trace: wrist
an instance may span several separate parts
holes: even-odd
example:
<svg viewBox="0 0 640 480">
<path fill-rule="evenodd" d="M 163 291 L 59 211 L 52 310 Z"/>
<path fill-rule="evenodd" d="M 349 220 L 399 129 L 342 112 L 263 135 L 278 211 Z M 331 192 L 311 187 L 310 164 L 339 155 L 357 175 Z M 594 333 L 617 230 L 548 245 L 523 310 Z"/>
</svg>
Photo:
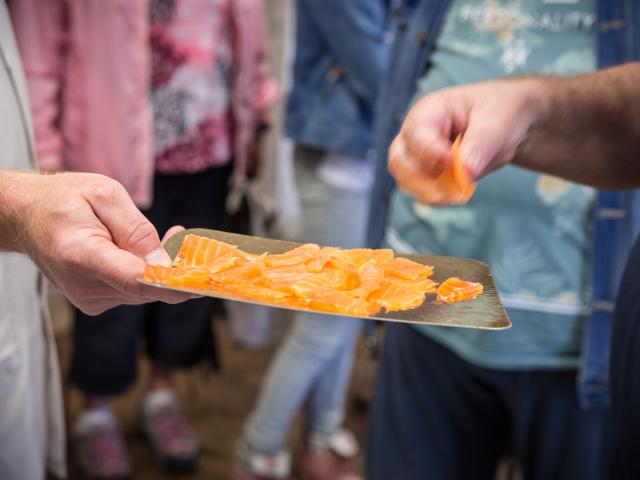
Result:
<svg viewBox="0 0 640 480">
<path fill-rule="evenodd" d="M 510 128 L 516 139 L 513 146 L 514 150 L 512 157 L 512 163 L 527 168 L 535 168 L 544 160 L 540 155 L 541 140 L 544 142 L 554 110 L 555 98 L 555 86 L 556 80 L 549 78 L 535 77 L 521 79 L 514 84 L 513 96 L 507 101 L 512 101 L 516 106 L 513 117 L 514 121 Z"/>
<path fill-rule="evenodd" d="M 0 171 L 0 251 L 12 251 L 27 254 L 31 237 L 29 227 L 34 211 L 36 195 L 39 189 L 40 174 L 26 172 Z"/>
<path fill-rule="evenodd" d="M 539 77 L 522 80 L 521 91 L 522 99 L 522 113 L 529 125 L 529 130 L 538 130 L 544 126 L 548 126 L 548 121 L 554 110 L 554 104 L 556 103 L 555 94 L 557 87 L 557 79 Z"/>
</svg>

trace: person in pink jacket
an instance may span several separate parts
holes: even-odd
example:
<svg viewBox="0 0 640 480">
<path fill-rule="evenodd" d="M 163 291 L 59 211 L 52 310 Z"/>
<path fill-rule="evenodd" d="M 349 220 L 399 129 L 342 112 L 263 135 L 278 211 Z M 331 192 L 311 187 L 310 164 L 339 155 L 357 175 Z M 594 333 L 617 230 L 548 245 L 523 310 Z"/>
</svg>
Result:
<svg viewBox="0 0 640 480">
<path fill-rule="evenodd" d="M 266 112 L 278 97 L 278 88 L 267 72 L 266 33 L 262 0 L 114 0 L 109 2 L 80 0 L 20 0 L 12 4 L 13 19 L 26 74 L 34 119 L 38 165 L 45 171 L 76 170 L 106 174 L 122 183 L 140 208 L 161 232 L 178 223 L 187 227 L 229 228 L 225 208 L 231 188 L 240 192 L 252 166 L 258 132 L 263 129 Z M 109 397 L 122 393 L 136 380 L 138 338 L 142 332 L 153 370 L 141 406 L 141 425 L 158 460 L 165 469 L 183 471 L 195 468 L 197 460 L 197 440 L 182 415 L 170 380 L 174 368 L 186 368 L 214 357 L 210 316 L 212 303 L 204 298 L 178 305 L 152 304 L 141 307 L 119 307 L 94 317 L 76 311 L 71 382 L 86 395 L 86 408 L 75 421 L 73 432 L 75 451 L 84 474 L 91 479 L 131 478 L 132 471 L 117 420 L 108 403 Z"/>
</svg>

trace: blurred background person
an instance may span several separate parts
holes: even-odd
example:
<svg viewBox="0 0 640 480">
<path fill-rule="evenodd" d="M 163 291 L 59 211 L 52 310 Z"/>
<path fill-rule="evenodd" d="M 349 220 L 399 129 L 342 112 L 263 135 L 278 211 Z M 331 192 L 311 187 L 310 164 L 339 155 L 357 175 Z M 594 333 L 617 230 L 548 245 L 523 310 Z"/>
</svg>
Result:
<svg viewBox="0 0 640 480">
<path fill-rule="evenodd" d="M 297 0 L 296 46 L 293 87 L 289 95 L 285 123 L 286 134 L 295 142 L 294 167 L 302 213 L 300 234 L 292 240 L 353 248 L 363 246 L 372 169 L 368 154 L 371 145 L 375 98 L 387 62 L 385 35 L 388 17 L 388 2 L 381 0 L 327 1 Z M 344 416 L 344 399 L 351 372 L 355 340 L 360 327 L 360 320 L 309 313 L 297 313 L 295 322 L 268 370 L 255 408 L 248 419 L 232 476 L 236 480 L 289 478 L 291 461 L 286 446 L 289 429 L 298 410 L 306 403 L 304 447 L 295 467 L 300 479 L 332 480 L 349 477 L 347 461 L 358 453 L 356 437 L 341 427 Z"/>
<path fill-rule="evenodd" d="M 35 1 L 14 2 L 14 16 L 32 100 L 40 165 L 44 170 L 77 170 L 104 173 L 122 182 L 156 228 L 165 231 L 173 224 L 224 229 L 230 224 L 224 210 L 230 185 L 241 186 L 256 159 L 254 146 L 267 109 L 276 99 L 277 89 L 266 69 L 266 34 L 261 0 L 221 0 L 135 1 L 122 4 L 111 2 L 51 1 L 42 3 Z M 211 299 L 199 299 L 180 305 L 154 304 L 142 307 L 121 307 L 92 318 L 76 310 L 71 381 L 86 395 L 86 406 L 73 425 L 74 449 L 84 476 L 94 479 L 129 478 L 132 473 L 119 424 L 108 403 L 109 397 L 125 392 L 137 378 L 138 340 L 141 334 L 153 369 L 140 408 L 141 426 L 161 466 L 172 471 L 188 471 L 196 467 L 198 448 L 196 438 L 184 419 L 172 387 L 171 371 L 214 360 Z"/>
<path fill-rule="evenodd" d="M 377 167 L 369 227 L 370 247 L 384 243 L 397 251 L 478 258 L 490 264 L 494 278 L 514 325 L 510 330 L 497 332 L 424 326 L 388 325 L 368 433 L 367 472 L 370 479 L 466 478 L 493 479 L 500 459 L 514 454 L 525 479 L 606 479 L 609 464 L 608 355 L 612 306 L 619 275 L 639 224 L 636 194 L 601 192 L 511 166 L 479 182 L 475 195 L 466 205 L 447 207 L 428 206 L 395 189 L 386 168 L 388 147 L 411 101 L 440 88 L 504 76 L 537 73 L 567 75 L 582 73 L 629 58 L 639 45 L 618 42 L 624 32 L 602 34 L 617 2 L 578 0 L 572 2 L 455 0 L 407 2 L 398 20 L 389 76 L 383 87 L 376 133 Z M 622 26 L 628 20 L 615 19 Z"/>
</svg>

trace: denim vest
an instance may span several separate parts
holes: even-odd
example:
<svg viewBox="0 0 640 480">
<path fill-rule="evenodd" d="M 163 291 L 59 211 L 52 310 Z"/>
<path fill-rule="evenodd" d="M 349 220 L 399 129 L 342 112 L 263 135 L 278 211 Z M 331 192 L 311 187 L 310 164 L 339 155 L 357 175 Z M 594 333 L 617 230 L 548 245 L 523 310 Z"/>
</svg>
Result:
<svg viewBox="0 0 640 480">
<path fill-rule="evenodd" d="M 387 32 L 389 24 L 389 0 L 297 0 L 296 52 L 293 68 L 294 81 L 287 103 L 285 125 L 286 134 L 296 143 L 365 158 L 371 148 L 374 107 L 387 66 L 388 42 Z"/>
<path fill-rule="evenodd" d="M 613 308 L 618 286 L 629 252 L 640 229 L 640 191 L 634 190 L 625 192 L 600 191 L 597 196 L 593 230 L 593 245 L 590 271 L 592 292 L 590 313 L 583 340 L 582 361 L 578 377 L 578 392 L 580 403 L 584 408 L 609 406 L 609 353 Z M 394 188 L 394 182 L 387 169 L 387 151 L 389 145 L 399 130 L 416 89 L 417 81 L 424 73 L 451 0 L 415 0 L 402 2 L 394 9 L 394 41 L 390 57 L 390 65 L 379 97 L 377 122 L 374 129 L 376 172 L 371 201 L 371 211 L 368 228 L 368 246 L 374 248 L 380 245 L 384 236 L 390 197 Z M 597 42 L 598 66 L 604 68 L 630 61 L 640 59 L 640 3 L 635 0 L 598 0 L 597 10 L 598 20 Z"/>
</svg>

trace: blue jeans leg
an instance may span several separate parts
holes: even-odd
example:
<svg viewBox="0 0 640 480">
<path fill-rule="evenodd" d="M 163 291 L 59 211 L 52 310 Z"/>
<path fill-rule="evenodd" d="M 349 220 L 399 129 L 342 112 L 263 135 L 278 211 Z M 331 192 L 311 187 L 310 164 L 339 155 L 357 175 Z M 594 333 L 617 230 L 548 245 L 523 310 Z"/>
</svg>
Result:
<svg viewBox="0 0 640 480">
<path fill-rule="evenodd" d="M 362 323 L 355 319 L 345 319 L 346 324 L 341 327 L 343 331 L 342 346 L 338 348 L 332 361 L 321 371 L 309 396 L 308 409 L 306 424 L 307 432 L 327 437 L 336 432 L 344 420 L 345 403 L 345 395 L 351 375 L 354 358 L 355 342 Z"/>
<path fill-rule="evenodd" d="M 296 321 L 268 371 L 255 409 L 245 427 L 245 442 L 251 450 L 263 453 L 273 453 L 282 449 L 294 416 L 303 404 L 308 401 L 307 429 L 311 432 L 329 436 L 340 426 L 344 413 L 344 398 L 351 372 L 355 340 L 361 324 L 359 319 L 300 312 L 296 317 Z M 302 230 L 295 240 L 353 249 L 363 245 L 369 193 L 346 190 L 327 183 L 318 172 L 318 168 L 326 159 L 326 152 L 297 147 L 295 155 L 295 173 L 302 209 Z"/>
<path fill-rule="evenodd" d="M 319 380 L 323 388 L 314 391 L 324 399 L 320 404 L 315 400 L 310 400 L 311 405 L 316 405 L 315 412 L 319 433 L 331 428 L 334 423 L 342 418 L 342 397 L 344 393 L 344 386 L 336 383 L 338 379 L 345 385 L 350 373 L 350 362 L 344 358 L 352 356 L 352 350 L 344 347 L 353 344 L 361 320 L 349 318 L 303 313 L 304 318 L 298 319 L 284 344 L 280 349 L 266 376 L 256 407 L 249 419 L 245 428 L 245 441 L 251 450 L 262 453 L 274 453 L 283 449 L 293 418 Z M 331 366 L 339 366 L 343 371 L 332 370 Z M 317 412 L 321 407 L 322 413 Z"/>
</svg>

